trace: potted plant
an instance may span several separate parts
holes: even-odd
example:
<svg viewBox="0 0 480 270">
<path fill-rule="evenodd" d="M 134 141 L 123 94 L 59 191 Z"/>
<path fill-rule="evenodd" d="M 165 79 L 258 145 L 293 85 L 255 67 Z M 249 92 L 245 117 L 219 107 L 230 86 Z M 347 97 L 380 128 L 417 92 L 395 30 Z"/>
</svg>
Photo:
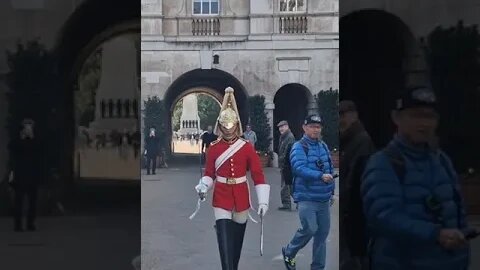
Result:
<svg viewBox="0 0 480 270">
<path fill-rule="evenodd" d="M 257 136 L 257 141 L 255 147 L 262 163 L 262 166 L 266 167 L 270 166 L 271 161 L 273 156 L 273 153 L 270 148 L 272 139 L 271 136 L 271 127 L 269 123 L 269 120 L 265 111 L 265 96 L 256 95 L 249 98 L 249 111 L 250 119 L 249 124 L 251 125 Z"/>
<path fill-rule="evenodd" d="M 166 160 L 166 149 L 168 149 L 166 126 L 166 111 L 164 106 L 164 102 L 157 97 L 158 96 L 153 96 L 144 101 L 144 109 L 145 107 L 144 116 L 144 131 L 143 135 L 145 139 L 149 136 L 149 129 L 154 126 L 156 130 L 156 136 L 161 139 L 159 144 L 160 155 L 161 155 L 158 159 L 159 167 L 164 167 Z M 145 163 L 141 165 L 144 167 Z M 143 154 L 143 148 L 142 151 Z"/>
</svg>

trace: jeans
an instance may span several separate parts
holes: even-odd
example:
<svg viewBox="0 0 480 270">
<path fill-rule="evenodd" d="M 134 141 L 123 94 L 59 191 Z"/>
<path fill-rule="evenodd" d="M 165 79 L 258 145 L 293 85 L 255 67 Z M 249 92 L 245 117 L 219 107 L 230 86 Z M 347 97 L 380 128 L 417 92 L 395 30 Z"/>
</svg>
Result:
<svg viewBox="0 0 480 270">
<path fill-rule="evenodd" d="M 285 252 L 288 257 L 295 257 L 299 250 L 306 246 L 312 238 L 314 238 L 311 270 L 324 270 L 326 257 L 326 241 L 330 228 L 330 201 L 322 202 L 318 202 L 302 201 L 298 203 L 298 212 L 302 227 L 298 229 L 294 237 L 287 246 Z"/>
</svg>

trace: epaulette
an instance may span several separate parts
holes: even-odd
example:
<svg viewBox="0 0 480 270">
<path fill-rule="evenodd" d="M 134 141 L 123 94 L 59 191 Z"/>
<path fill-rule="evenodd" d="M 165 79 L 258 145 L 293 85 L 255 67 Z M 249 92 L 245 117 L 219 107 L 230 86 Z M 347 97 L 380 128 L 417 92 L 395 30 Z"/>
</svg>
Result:
<svg viewBox="0 0 480 270">
<path fill-rule="evenodd" d="M 210 146 L 214 145 L 221 141 L 220 137 L 219 139 L 216 140 L 210 143 Z"/>
</svg>

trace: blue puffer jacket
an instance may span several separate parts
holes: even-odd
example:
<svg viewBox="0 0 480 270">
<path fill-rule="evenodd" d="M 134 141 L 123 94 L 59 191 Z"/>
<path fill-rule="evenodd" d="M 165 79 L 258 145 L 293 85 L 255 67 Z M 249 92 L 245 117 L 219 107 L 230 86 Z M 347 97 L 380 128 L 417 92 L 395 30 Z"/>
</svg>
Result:
<svg viewBox="0 0 480 270">
<path fill-rule="evenodd" d="M 371 157 L 364 172 L 361 191 L 363 198 L 364 210 L 371 236 L 374 241 L 371 251 L 372 270 L 462 270 L 467 269 L 469 258 L 469 247 L 453 251 L 444 250 L 437 242 L 440 228 L 452 228 L 465 227 L 465 219 L 462 201 L 455 200 L 455 194 L 457 179 L 452 179 L 456 174 L 450 160 L 445 158 L 448 162 L 445 169 L 440 159 L 441 152 L 428 149 L 421 150 L 411 147 L 402 138 L 396 137 L 390 143 L 399 150 L 405 161 L 405 176 L 402 186 L 387 156 L 382 152 L 378 152 Z M 441 214 L 444 223 L 439 225 L 433 214 L 427 209 L 425 201 L 429 195 L 433 195 L 443 207 Z"/>
<path fill-rule="evenodd" d="M 333 169 L 330 158 L 330 154 L 327 145 L 322 141 L 313 140 L 305 136 L 299 141 L 295 142 L 290 153 L 290 160 L 294 177 L 293 190 L 293 197 L 295 202 L 304 201 L 317 201 L 322 202 L 330 200 L 335 187 L 334 181 L 328 184 L 324 182 L 321 178 L 324 173 L 333 174 Z M 308 154 L 306 154 L 302 144 L 302 139 L 308 147 Z M 321 161 L 323 165 L 323 170 L 317 165 L 317 161 Z"/>
</svg>

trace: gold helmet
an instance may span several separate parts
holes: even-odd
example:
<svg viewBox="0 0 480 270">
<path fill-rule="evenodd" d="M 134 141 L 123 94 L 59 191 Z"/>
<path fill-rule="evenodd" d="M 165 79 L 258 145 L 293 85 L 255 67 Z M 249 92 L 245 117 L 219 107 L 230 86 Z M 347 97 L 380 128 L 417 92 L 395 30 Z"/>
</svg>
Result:
<svg viewBox="0 0 480 270">
<path fill-rule="evenodd" d="M 234 94 L 234 90 L 232 87 L 228 87 L 225 89 L 225 93 L 220 111 L 214 131 L 216 135 L 221 135 L 222 133 L 218 125 L 220 125 L 227 129 L 231 129 L 237 124 L 236 135 L 240 137 L 243 133 L 242 127 Z"/>
</svg>

